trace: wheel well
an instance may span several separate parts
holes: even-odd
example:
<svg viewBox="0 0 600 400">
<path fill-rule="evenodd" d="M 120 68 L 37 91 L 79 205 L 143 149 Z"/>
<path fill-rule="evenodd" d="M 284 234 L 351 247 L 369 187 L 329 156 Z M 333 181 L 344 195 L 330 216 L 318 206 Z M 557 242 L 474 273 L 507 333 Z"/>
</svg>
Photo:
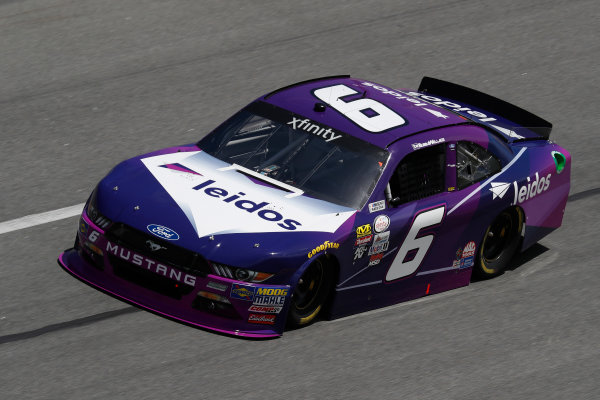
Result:
<svg viewBox="0 0 600 400">
<path fill-rule="evenodd" d="M 477 254 L 476 263 L 473 268 L 472 276 L 475 280 L 492 278 L 504 272 L 513 256 L 520 251 L 522 245 L 524 229 L 524 212 L 522 208 L 515 205 L 504 209 L 496 215 L 486 230 L 482 238 Z M 506 222 L 501 220 L 507 216 L 512 222 L 509 223 L 516 225 L 515 228 L 509 227 L 512 237 L 508 236 L 508 241 L 505 236 Z M 500 239 L 489 239 L 495 243 L 490 244 L 491 254 L 484 255 L 488 238 L 495 238 L 498 233 Z M 490 231 L 493 226 L 494 230 Z M 500 233 L 497 229 L 501 229 Z M 498 226 L 495 221 L 498 221 Z"/>
<path fill-rule="evenodd" d="M 525 213 L 522 207 L 518 206 L 519 205 L 515 205 L 508 208 L 506 209 L 513 212 L 516 212 L 521 219 L 521 221 L 522 225 L 520 234 L 521 238 L 523 238 L 525 231 Z"/>
<path fill-rule="evenodd" d="M 325 254 L 318 258 L 328 266 L 332 268 L 333 272 L 333 278 L 332 280 L 333 284 L 331 288 L 326 301 L 324 307 L 325 314 L 329 315 L 334 293 L 335 293 L 335 288 L 339 282 L 340 270 L 340 264 L 336 256 L 331 254 Z"/>
</svg>

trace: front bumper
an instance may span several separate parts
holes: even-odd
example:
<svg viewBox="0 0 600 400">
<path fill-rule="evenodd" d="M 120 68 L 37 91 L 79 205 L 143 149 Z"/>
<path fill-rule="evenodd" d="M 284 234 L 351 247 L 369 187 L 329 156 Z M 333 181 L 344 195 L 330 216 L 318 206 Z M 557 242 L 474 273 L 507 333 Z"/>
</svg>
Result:
<svg viewBox="0 0 600 400">
<path fill-rule="evenodd" d="M 104 236 L 104 231 L 89 220 L 84 212 L 81 219 L 76 247 L 65 251 L 58 257 L 58 262 L 67 272 L 91 286 L 146 309 L 189 324 L 226 334 L 255 338 L 264 338 L 280 336 L 283 332 L 290 298 L 290 286 L 254 284 L 233 280 L 210 274 L 189 274 L 189 271 L 181 271 L 172 266 L 161 264 L 144 255 L 138 254 L 108 241 Z M 225 302 L 214 299 L 225 298 Z"/>
</svg>

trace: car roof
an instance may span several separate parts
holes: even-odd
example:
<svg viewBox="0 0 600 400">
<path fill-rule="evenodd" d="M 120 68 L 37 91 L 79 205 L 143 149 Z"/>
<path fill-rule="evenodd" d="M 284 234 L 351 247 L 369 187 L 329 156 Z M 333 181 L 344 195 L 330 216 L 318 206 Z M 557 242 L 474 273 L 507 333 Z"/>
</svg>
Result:
<svg viewBox="0 0 600 400">
<path fill-rule="evenodd" d="M 346 76 L 335 76 L 315 79 L 301 82 L 279 89 L 264 96 L 259 99 L 310 119 L 380 147 L 385 148 L 395 141 L 421 132 L 452 125 L 468 123 L 467 119 L 448 110 L 407 94 L 408 89 L 402 90 L 393 89 L 370 81 Z M 406 121 L 404 125 L 378 133 L 369 132 L 338 111 L 329 106 L 323 111 L 315 111 L 315 104 L 322 101 L 314 94 L 315 90 L 340 84 L 349 87 L 357 93 L 342 99 L 348 103 L 361 98 L 372 99 L 386 106 L 402 117 Z"/>
</svg>

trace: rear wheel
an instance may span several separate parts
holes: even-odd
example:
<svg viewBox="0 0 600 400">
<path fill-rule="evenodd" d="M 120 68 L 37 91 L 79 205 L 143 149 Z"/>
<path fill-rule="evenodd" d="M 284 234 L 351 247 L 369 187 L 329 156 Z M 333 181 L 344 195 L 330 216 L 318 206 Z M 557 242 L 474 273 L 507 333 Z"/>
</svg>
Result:
<svg viewBox="0 0 600 400">
<path fill-rule="evenodd" d="M 488 226 L 478 253 L 478 261 L 474 267 L 473 274 L 480 278 L 490 278 L 501 274 L 506 268 L 518 249 L 521 237 L 520 235 L 523 225 L 523 212 L 518 208 L 512 208 L 504 211 Z"/>
<path fill-rule="evenodd" d="M 313 321 L 322 310 L 329 294 L 333 283 L 333 276 L 332 269 L 328 266 L 323 256 L 310 264 L 303 274 L 299 281 L 293 294 L 288 319 L 288 325 L 293 328 L 307 325 Z"/>
</svg>

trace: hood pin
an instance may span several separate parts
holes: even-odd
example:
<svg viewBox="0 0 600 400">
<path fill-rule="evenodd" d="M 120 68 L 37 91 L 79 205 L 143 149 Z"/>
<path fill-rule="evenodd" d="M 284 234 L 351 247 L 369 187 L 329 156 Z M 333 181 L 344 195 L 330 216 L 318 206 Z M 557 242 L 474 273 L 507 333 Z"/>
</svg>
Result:
<svg viewBox="0 0 600 400">
<path fill-rule="evenodd" d="M 259 243 L 255 243 L 254 246 L 256 248 L 257 248 L 261 245 Z"/>
<path fill-rule="evenodd" d="M 135 211 L 138 211 L 140 209 L 139 205 L 136 205 L 134 208 Z"/>
<path fill-rule="evenodd" d="M 212 234 L 210 237 L 209 235 L 209 240 L 213 241 L 214 240 L 214 236 Z"/>
<path fill-rule="evenodd" d="M 114 186 L 113 189 L 115 191 L 116 191 L 120 188 L 118 186 Z"/>
</svg>

